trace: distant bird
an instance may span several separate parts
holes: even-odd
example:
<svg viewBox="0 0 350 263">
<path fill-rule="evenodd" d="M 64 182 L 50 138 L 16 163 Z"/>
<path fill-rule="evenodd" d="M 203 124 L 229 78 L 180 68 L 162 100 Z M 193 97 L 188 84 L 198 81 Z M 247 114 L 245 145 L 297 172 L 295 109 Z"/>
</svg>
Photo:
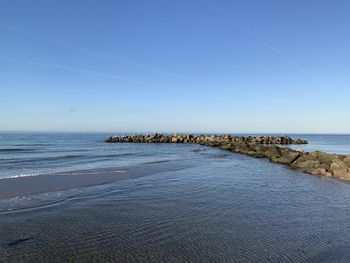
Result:
<svg viewBox="0 0 350 263">
<path fill-rule="evenodd" d="M 74 109 L 70 109 L 70 112 L 74 112 L 76 110 Z"/>
</svg>

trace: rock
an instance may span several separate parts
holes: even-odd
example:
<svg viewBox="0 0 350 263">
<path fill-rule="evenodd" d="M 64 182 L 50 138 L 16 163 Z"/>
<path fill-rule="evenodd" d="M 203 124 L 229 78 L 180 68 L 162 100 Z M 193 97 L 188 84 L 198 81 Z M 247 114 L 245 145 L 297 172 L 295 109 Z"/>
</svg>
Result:
<svg viewBox="0 0 350 263">
<path fill-rule="evenodd" d="M 318 152 L 314 152 L 310 153 L 301 153 L 300 157 L 290 164 L 292 168 L 300 169 L 305 172 L 311 173 L 312 171 L 316 169 L 321 168 L 325 169 L 327 171 L 329 168 L 330 163 L 328 164 L 322 161 L 319 157 L 320 156 Z"/>
<path fill-rule="evenodd" d="M 227 144 L 223 144 L 219 146 L 220 149 L 225 150 L 231 150 L 232 146 L 232 144 L 230 143 L 225 143 Z"/>
<path fill-rule="evenodd" d="M 307 161 L 298 163 L 298 166 L 295 167 L 298 168 L 306 172 L 312 173 L 313 170 L 316 170 L 321 168 L 321 163 L 317 160 L 309 160 Z"/>
<path fill-rule="evenodd" d="M 333 161 L 338 158 L 337 155 L 333 154 L 330 154 L 318 151 L 316 151 L 311 153 L 310 152 L 310 156 L 312 156 L 316 159 L 317 159 L 322 163 L 327 164 L 329 167 Z"/>
<path fill-rule="evenodd" d="M 348 169 L 349 169 L 346 163 L 345 163 L 339 159 L 336 159 L 331 163 L 329 171 L 335 177 L 336 177 L 344 179 L 345 178 L 349 178 L 350 180 L 350 174 Z"/>
<path fill-rule="evenodd" d="M 284 164 L 290 164 L 294 162 L 295 160 L 301 156 L 301 153 L 296 151 L 282 151 L 280 157 L 275 158 L 275 162 L 277 163 Z"/>
<path fill-rule="evenodd" d="M 275 146 L 269 146 L 271 147 L 261 148 L 262 152 L 266 158 L 273 162 L 278 162 L 278 158 L 280 158 L 282 156 L 280 150 L 280 148 Z"/>
<path fill-rule="evenodd" d="M 242 143 L 254 144 L 255 145 L 260 144 L 265 145 L 286 144 L 307 143 L 307 141 L 298 139 L 294 140 L 289 137 L 285 136 L 249 136 L 245 137 L 241 136 L 221 135 L 202 135 L 184 134 L 180 135 L 176 134 L 170 135 L 164 135 L 156 133 L 154 134 L 123 136 L 119 137 L 117 136 L 111 137 L 111 136 L 106 139 L 106 142 L 146 142 L 150 143 L 171 142 L 172 138 L 177 137 L 177 143 L 196 143 L 205 141 L 206 142 L 225 143 L 225 144 L 233 142 Z"/>
<path fill-rule="evenodd" d="M 326 169 L 322 168 L 318 168 L 311 171 L 312 176 L 313 175 L 320 176 L 326 176 L 327 172 Z"/>
<path fill-rule="evenodd" d="M 296 150 L 281 147 L 280 145 L 299 144 L 304 144 L 308 141 L 299 139 L 294 140 L 287 136 L 249 136 L 245 137 L 241 136 L 221 135 L 202 135 L 182 134 L 164 135 L 156 133 L 156 134 L 121 136 L 108 136 L 105 141 L 109 143 L 125 143 L 129 142 L 136 143 L 195 143 L 208 146 L 215 147 L 233 152 L 247 155 L 258 158 L 267 158 L 272 162 L 287 165 L 293 168 L 298 169 L 316 176 L 332 176 L 343 179 L 350 180 L 350 156 L 346 156 L 326 153 L 318 151 L 309 153 L 301 150 Z"/>
<path fill-rule="evenodd" d="M 344 158 L 343 161 L 346 165 L 350 167 L 350 156 L 348 156 Z"/>
</svg>

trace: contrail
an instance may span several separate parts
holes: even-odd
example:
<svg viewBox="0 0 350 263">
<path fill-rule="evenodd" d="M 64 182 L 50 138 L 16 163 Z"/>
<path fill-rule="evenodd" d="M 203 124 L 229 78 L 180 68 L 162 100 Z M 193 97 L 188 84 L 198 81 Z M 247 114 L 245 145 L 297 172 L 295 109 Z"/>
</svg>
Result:
<svg viewBox="0 0 350 263">
<path fill-rule="evenodd" d="M 70 67 L 54 64 L 49 64 L 31 60 L 25 60 L 19 59 L 0 56 L 0 59 L 16 62 L 28 64 L 35 65 L 52 68 L 69 71 L 76 72 L 93 75 L 103 77 L 116 79 L 126 81 L 132 82 L 143 85 L 152 85 L 149 83 L 129 78 L 124 77 L 119 75 L 109 74 L 91 71 L 83 69 L 78 68 Z"/>
<path fill-rule="evenodd" d="M 91 50 L 92 49 L 78 47 L 70 43 L 61 40 L 48 37 L 42 34 L 36 33 L 29 30 L 22 29 L 10 27 L 7 27 L 8 30 L 15 31 L 19 33 L 26 34 L 31 36 L 37 38 L 53 43 L 59 46 L 69 48 L 74 50 L 82 54 L 102 59 L 110 60 L 118 62 L 135 67 L 142 69 L 148 70 L 165 75 L 172 77 L 179 78 L 184 78 L 184 76 L 171 72 L 151 66 L 134 62 L 114 56 L 106 54 Z"/>
<path fill-rule="evenodd" d="M 280 51 L 265 40 L 259 36 L 253 31 L 235 19 L 230 16 L 215 4 L 209 0 L 204 0 L 204 1 L 219 12 L 224 18 L 230 22 L 234 22 L 236 26 L 240 28 L 247 33 L 253 38 L 258 41 L 273 52 L 283 59 L 291 66 L 306 76 L 310 78 L 311 78 L 311 75 L 305 71 L 305 70 L 296 64 L 290 59 Z"/>
<path fill-rule="evenodd" d="M 97 52 L 87 49 L 83 48 L 82 50 L 81 48 L 81 52 L 91 56 L 97 57 L 98 58 L 110 60 L 120 62 L 124 64 L 143 69 L 151 71 L 165 75 L 175 78 L 183 78 L 185 77 L 179 74 L 167 71 L 162 70 L 151 66 L 137 63 L 127 60 L 117 57 Z"/>
</svg>

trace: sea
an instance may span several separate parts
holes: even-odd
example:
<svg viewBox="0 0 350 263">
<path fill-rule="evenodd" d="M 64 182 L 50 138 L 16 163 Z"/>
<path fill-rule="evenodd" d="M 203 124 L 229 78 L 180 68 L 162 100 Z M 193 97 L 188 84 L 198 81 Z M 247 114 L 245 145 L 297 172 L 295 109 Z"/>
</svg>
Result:
<svg viewBox="0 0 350 263">
<path fill-rule="evenodd" d="M 312 176 L 260 159 L 195 144 L 179 144 L 105 143 L 105 138 L 110 135 L 123 135 L 106 133 L 60 133 L 0 132 L 0 180 L 18 180 L 23 177 L 34 177 L 50 174 L 117 167 L 130 167 L 159 162 L 168 163 L 180 162 L 187 163 L 185 167 L 107 184 L 0 200 L 0 262 L 350 262 L 350 184 L 343 181 Z M 308 139 L 309 144 L 300 146 L 305 152 L 318 150 L 334 153 L 350 155 L 350 135 L 290 134 L 292 138 Z"/>
</svg>

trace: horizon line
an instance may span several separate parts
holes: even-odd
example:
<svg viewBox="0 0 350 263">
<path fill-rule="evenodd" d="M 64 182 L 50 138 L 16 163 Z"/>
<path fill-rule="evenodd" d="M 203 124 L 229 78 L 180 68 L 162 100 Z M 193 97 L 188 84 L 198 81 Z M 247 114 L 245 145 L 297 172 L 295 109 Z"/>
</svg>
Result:
<svg viewBox="0 0 350 263">
<path fill-rule="evenodd" d="M 230 134 L 238 134 L 236 135 L 244 134 L 244 135 L 248 134 L 252 135 L 259 134 L 273 134 L 273 135 L 277 134 L 306 135 L 350 135 L 350 132 L 309 132 L 303 131 L 294 132 L 268 131 L 270 132 L 262 131 L 254 131 L 256 132 L 248 131 L 223 132 L 215 131 L 192 131 L 188 132 L 184 131 L 116 131 L 100 130 L 92 131 L 70 130 L 0 130 L 0 133 L 96 133 L 101 133 L 99 134 L 108 133 L 116 133 L 121 134 L 119 133 L 132 134 L 156 134 L 154 133 L 163 134 Z"/>
</svg>

